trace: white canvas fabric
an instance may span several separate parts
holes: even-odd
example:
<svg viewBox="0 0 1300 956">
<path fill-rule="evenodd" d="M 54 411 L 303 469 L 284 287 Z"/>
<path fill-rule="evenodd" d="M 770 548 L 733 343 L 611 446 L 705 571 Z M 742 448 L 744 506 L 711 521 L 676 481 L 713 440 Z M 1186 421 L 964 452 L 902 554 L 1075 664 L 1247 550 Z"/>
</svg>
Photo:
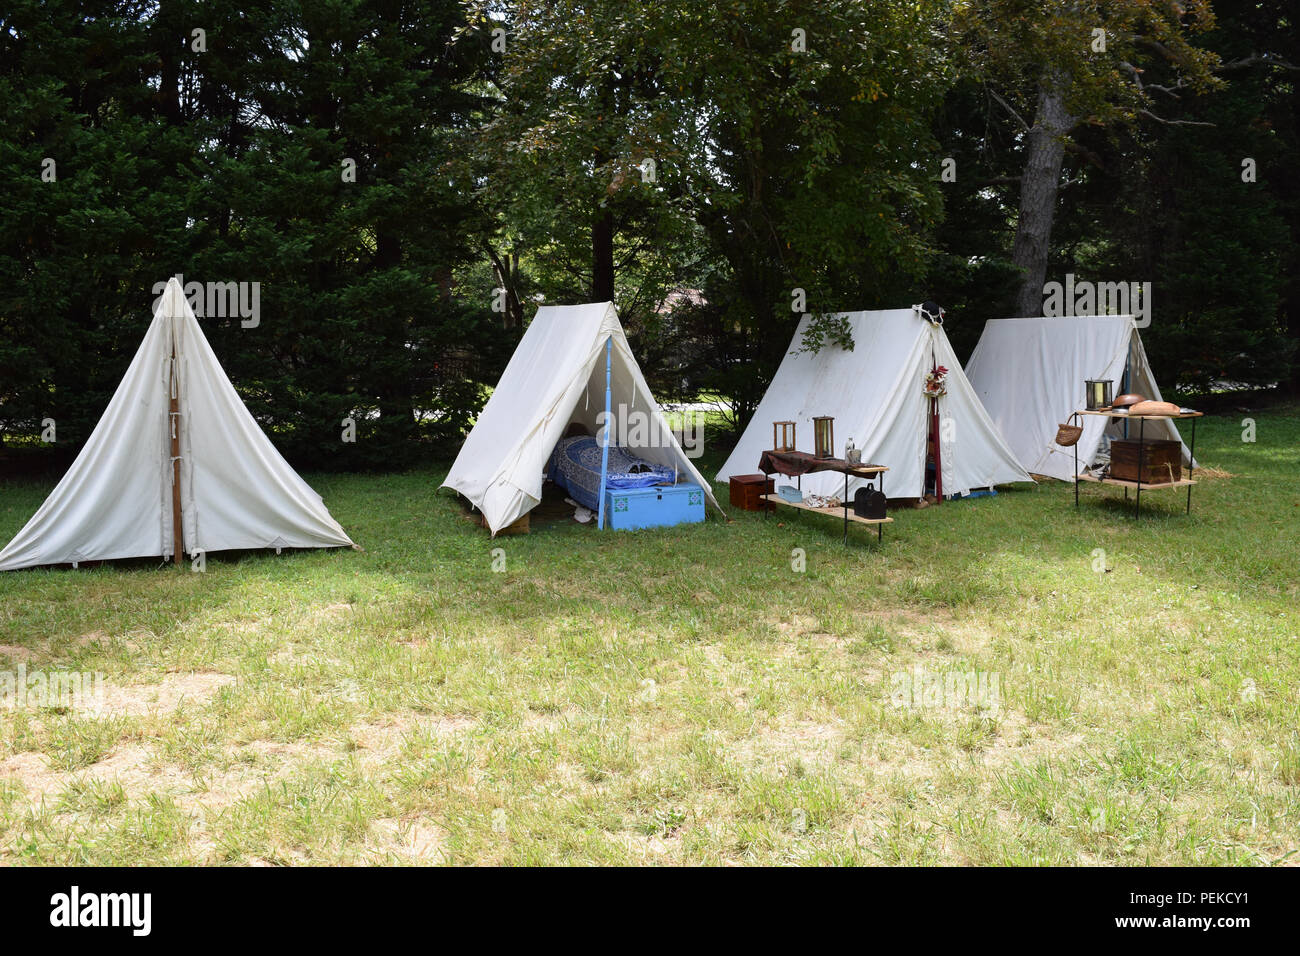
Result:
<svg viewBox="0 0 1300 956">
<path fill-rule="evenodd" d="M 547 459 L 571 422 L 582 422 L 593 435 L 605 404 L 606 342 L 612 339 L 611 410 L 645 411 L 656 428 L 652 430 L 629 429 L 623 446 L 642 458 L 675 467 L 683 477 L 699 483 L 713 507 L 720 509 L 710 486 L 687 457 L 668 426 L 632 354 L 612 302 L 581 305 L 541 307 L 522 338 L 493 393 L 480 414 L 442 485 L 462 493 L 483 513 L 493 536 L 540 502 Z"/>
<path fill-rule="evenodd" d="M 813 452 L 813 416 L 834 416 L 835 455 L 839 457 L 850 436 L 866 462 L 888 466 L 883 489 L 890 498 L 919 497 L 923 494 L 926 445 L 929 429 L 929 399 L 923 392 L 924 378 L 935 365 L 947 367 L 947 394 L 939 399 L 940 420 L 951 424 L 941 429 L 941 463 L 944 495 L 1016 481 L 1031 481 L 978 401 L 942 328 L 923 320 L 914 309 L 845 313 L 854 346 L 852 351 L 829 345 L 816 353 L 800 351 L 810 316 L 803 316 L 787 354 L 736 447 L 716 478 L 722 482 L 733 475 L 756 473 L 762 453 L 772 447 L 772 422 L 795 420 L 797 445 L 801 451 Z M 805 493 L 841 496 L 844 492 L 844 476 L 838 472 L 803 475 L 800 484 Z M 849 495 L 866 482 L 855 478 L 849 482 Z"/>
<path fill-rule="evenodd" d="M 352 546 L 352 541 L 327 511 L 322 500 L 281 457 L 240 400 L 208 344 L 178 282 L 172 278 L 163 293 L 146 336 L 106 410 L 77 459 L 35 515 L 0 554 L 0 570 L 85 561 L 172 555 L 172 478 L 170 432 L 171 355 L 175 346 L 180 406 L 182 531 L 185 552 L 237 549 Z"/>
<path fill-rule="evenodd" d="M 1087 379 L 1111 380 L 1117 397 L 1123 390 L 1126 364 L 1131 368 L 1128 390 L 1154 400 L 1163 400 L 1132 315 L 1020 318 L 989 320 L 967 366 L 967 375 L 978 396 L 1023 465 L 1029 472 L 1062 480 L 1074 481 L 1075 448 L 1056 445 L 1057 425 L 1070 422 L 1069 415 L 1086 407 L 1084 391 Z M 1077 445 L 1079 469 L 1094 463 L 1107 438 L 1122 437 L 1125 422 L 1097 416 L 1079 416 L 1084 431 Z M 1181 440 L 1177 427 L 1171 420 L 1149 420 L 1142 425 L 1145 439 Z M 1190 465 L 1190 455 L 1183 445 L 1184 465 Z M 1135 435 L 1136 424 L 1129 423 L 1130 435 Z"/>
</svg>

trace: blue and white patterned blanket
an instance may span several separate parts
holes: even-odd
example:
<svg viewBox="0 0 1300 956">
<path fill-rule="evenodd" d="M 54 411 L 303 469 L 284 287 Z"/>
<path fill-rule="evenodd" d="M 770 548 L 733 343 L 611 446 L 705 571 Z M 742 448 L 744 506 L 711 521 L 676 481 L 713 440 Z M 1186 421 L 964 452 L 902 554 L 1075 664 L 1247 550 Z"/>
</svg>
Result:
<svg viewBox="0 0 1300 956">
<path fill-rule="evenodd" d="M 592 510 L 598 510 L 602 454 L 603 450 L 594 437 L 578 436 L 562 439 L 556 446 L 547 467 L 548 477 L 567 490 L 575 501 Z M 606 488 L 641 488 L 664 484 L 673 484 L 676 476 L 673 468 L 650 462 L 635 456 L 619 446 L 610 445 L 607 477 Z M 634 465 L 641 465 L 652 469 L 647 472 L 631 473 Z"/>
</svg>

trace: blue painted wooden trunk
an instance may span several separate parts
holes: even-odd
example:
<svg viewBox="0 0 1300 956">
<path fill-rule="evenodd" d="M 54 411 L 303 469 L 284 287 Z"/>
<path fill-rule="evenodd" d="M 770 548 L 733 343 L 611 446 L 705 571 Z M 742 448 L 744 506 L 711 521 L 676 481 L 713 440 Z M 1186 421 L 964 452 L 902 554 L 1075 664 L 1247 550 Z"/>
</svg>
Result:
<svg viewBox="0 0 1300 956">
<path fill-rule="evenodd" d="M 606 489 L 606 516 L 611 528 L 621 530 L 669 526 L 685 523 L 702 522 L 705 518 L 705 495 L 699 485 L 690 483 L 680 483 L 676 485 L 624 490 Z"/>
</svg>

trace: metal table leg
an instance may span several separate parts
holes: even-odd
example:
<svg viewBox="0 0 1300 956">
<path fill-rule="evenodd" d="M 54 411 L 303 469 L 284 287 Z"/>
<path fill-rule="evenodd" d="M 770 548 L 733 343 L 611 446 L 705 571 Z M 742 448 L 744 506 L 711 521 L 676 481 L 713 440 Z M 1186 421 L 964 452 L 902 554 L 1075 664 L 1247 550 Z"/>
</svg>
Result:
<svg viewBox="0 0 1300 956">
<path fill-rule="evenodd" d="M 844 480 L 844 492 L 842 500 L 844 519 L 843 517 L 844 531 L 844 537 L 843 542 L 846 547 L 848 543 L 848 528 L 849 524 L 848 515 L 848 506 L 847 497 L 849 476 L 846 470 Z"/>
<path fill-rule="evenodd" d="M 1192 424 L 1191 444 L 1189 450 L 1189 463 L 1188 480 L 1191 481 L 1194 470 L 1194 458 L 1196 427 L 1196 417 L 1191 418 Z M 1186 514 L 1190 515 L 1190 505 L 1193 485 L 1189 484 L 1187 494 Z"/>
<path fill-rule="evenodd" d="M 885 498 L 886 503 L 885 508 L 887 518 L 887 497 L 884 492 L 883 488 L 884 480 L 884 472 L 878 472 L 877 476 L 879 480 L 879 484 L 880 492 Z M 878 543 L 883 541 L 883 522 L 878 525 Z"/>
<path fill-rule="evenodd" d="M 1077 439 L 1072 447 L 1074 458 L 1074 489 L 1076 509 L 1079 507 L 1079 477 L 1078 454 L 1078 441 Z M 1077 412 L 1071 416 L 1071 420 L 1077 423 L 1078 417 Z"/>
</svg>

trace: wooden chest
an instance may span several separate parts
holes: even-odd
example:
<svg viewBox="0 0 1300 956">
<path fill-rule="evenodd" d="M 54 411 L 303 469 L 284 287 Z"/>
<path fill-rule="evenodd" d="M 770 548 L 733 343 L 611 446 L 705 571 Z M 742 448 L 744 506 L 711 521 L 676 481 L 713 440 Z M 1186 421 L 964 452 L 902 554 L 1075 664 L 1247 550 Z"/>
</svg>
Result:
<svg viewBox="0 0 1300 956">
<path fill-rule="evenodd" d="M 748 511 L 761 511 L 764 507 L 771 512 L 775 506 L 769 502 L 763 502 L 759 496 L 773 493 L 774 487 L 773 480 L 761 474 L 734 475 L 729 478 L 729 499 L 731 506 Z"/>
<path fill-rule="evenodd" d="M 1140 480 L 1143 484 L 1161 484 L 1182 480 L 1181 442 L 1174 440 L 1147 440 L 1142 443 L 1141 454 L 1142 473 Z M 1110 478 L 1138 482 L 1139 444 L 1138 439 L 1116 439 L 1111 442 Z"/>
<path fill-rule="evenodd" d="M 700 486 L 692 483 L 631 489 L 607 489 L 605 510 L 608 527 L 617 530 L 633 530 L 642 528 L 665 527 L 705 521 L 705 502 L 704 493 Z"/>
</svg>

